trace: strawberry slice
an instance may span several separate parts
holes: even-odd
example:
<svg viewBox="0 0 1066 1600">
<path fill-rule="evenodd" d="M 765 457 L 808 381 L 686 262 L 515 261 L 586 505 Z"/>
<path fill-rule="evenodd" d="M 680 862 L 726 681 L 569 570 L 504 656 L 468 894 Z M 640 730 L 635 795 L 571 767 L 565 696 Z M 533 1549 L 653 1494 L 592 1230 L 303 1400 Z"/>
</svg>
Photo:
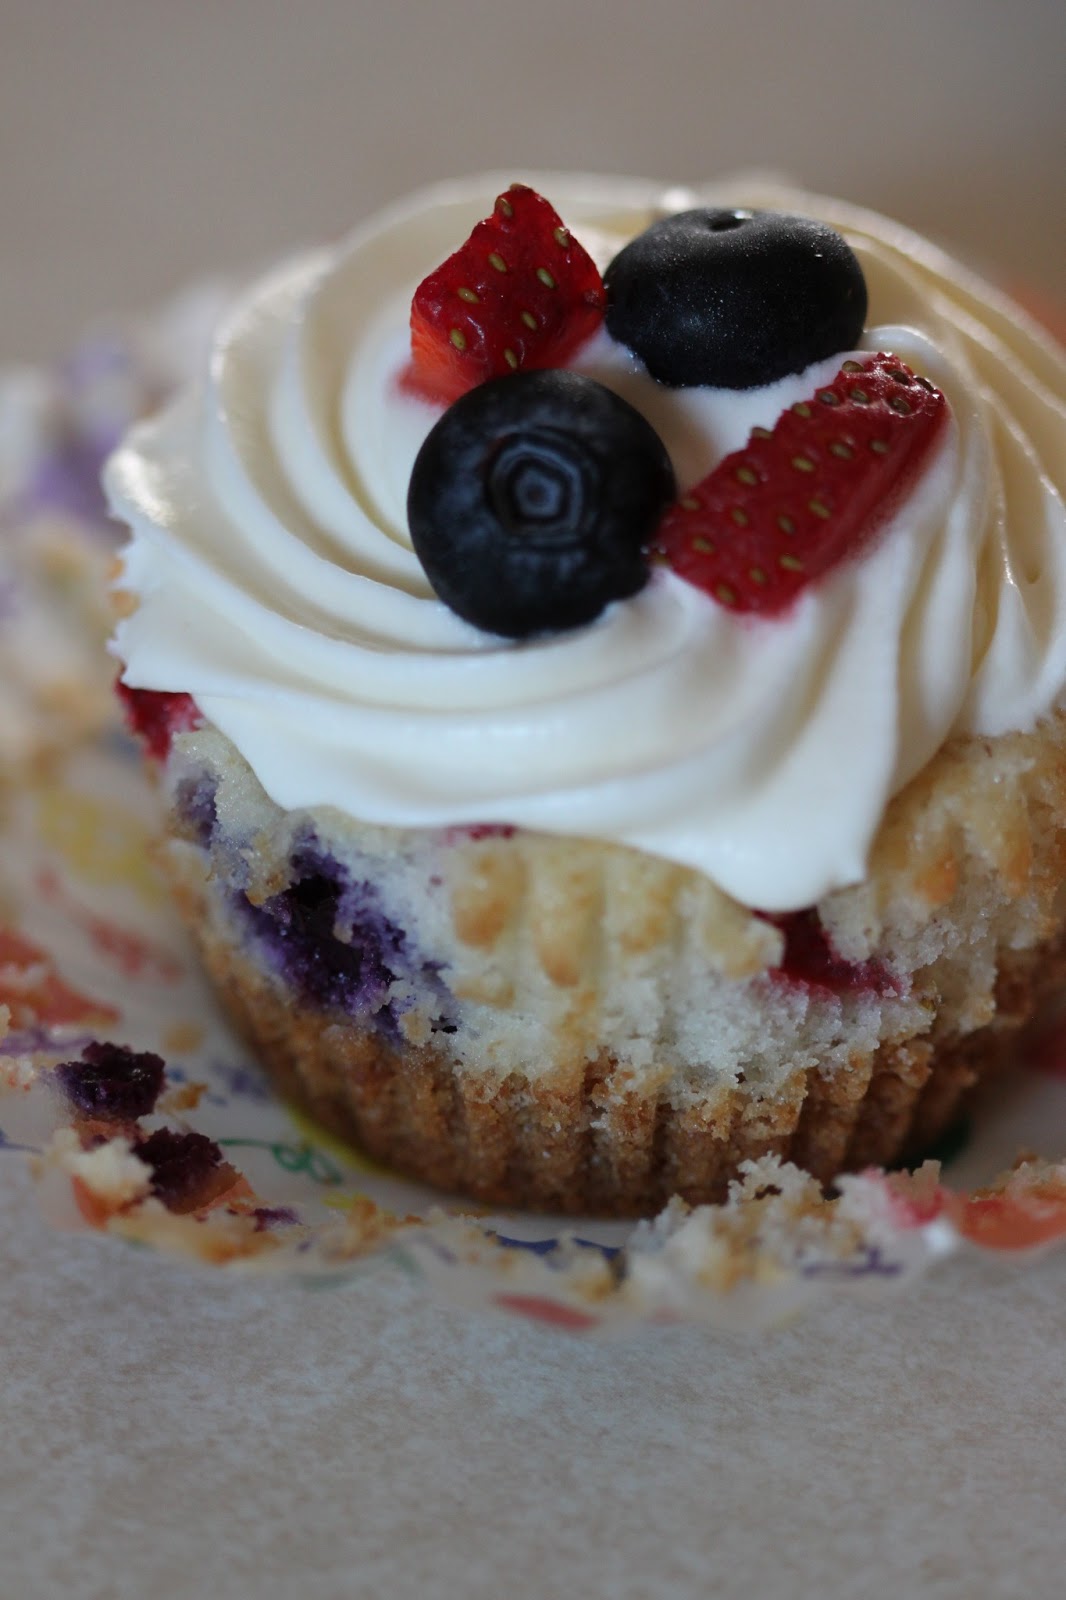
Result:
<svg viewBox="0 0 1066 1600">
<path fill-rule="evenodd" d="M 949 409 L 942 393 L 891 354 L 879 353 L 861 361 L 847 360 L 831 383 L 783 413 L 772 430 L 754 428 L 746 447 L 725 457 L 709 475 L 668 510 L 656 535 L 655 555 L 731 611 L 773 614 L 783 611 L 804 588 L 864 545 L 903 495 L 938 434 Z"/>
<path fill-rule="evenodd" d="M 476 225 L 466 243 L 421 283 L 413 298 L 411 314 L 411 362 L 404 385 L 433 400 L 448 404 L 483 381 L 515 371 L 558 367 L 601 324 L 605 301 L 601 274 L 585 250 L 576 242 L 548 201 L 527 185 L 515 184 L 497 198 L 492 216 Z"/>
</svg>

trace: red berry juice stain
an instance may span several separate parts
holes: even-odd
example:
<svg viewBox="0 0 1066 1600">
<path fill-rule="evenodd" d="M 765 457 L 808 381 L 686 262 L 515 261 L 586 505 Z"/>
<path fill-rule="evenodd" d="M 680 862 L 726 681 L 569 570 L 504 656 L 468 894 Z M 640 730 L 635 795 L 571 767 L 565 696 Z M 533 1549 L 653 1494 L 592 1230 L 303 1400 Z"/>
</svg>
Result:
<svg viewBox="0 0 1066 1600">
<path fill-rule="evenodd" d="M 133 688 L 119 681 L 116 685 L 116 691 L 123 706 L 126 722 L 131 732 L 143 742 L 148 753 L 156 760 L 166 761 L 174 734 L 192 730 L 203 725 L 203 716 L 189 694 Z"/>
<path fill-rule="evenodd" d="M 449 844 L 467 841 L 477 842 L 491 838 L 512 838 L 518 830 L 514 825 L 499 823 L 484 822 L 480 823 L 449 826 L 443 830 L 444 841 Z"/>
<path fill-rule="evenodd" d="M 859 962 L 848 961 L 836 953 L 814 907 L 783 914 L 759 914 L 763 919 L 780 929 L 786 939 L 783 959 L 770 975 L 781 982 L 835 995 L 898 995 L 901 991 L 899 979 L 881 962 L 875 959 Z"/>
</svg>

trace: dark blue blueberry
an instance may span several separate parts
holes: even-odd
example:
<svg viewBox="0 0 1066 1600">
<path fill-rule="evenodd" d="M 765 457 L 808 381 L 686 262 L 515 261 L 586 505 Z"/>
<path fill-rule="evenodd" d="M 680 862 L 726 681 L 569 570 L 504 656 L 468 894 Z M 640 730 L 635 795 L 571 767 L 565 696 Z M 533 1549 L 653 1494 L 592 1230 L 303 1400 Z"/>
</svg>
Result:
<svg viewBox="0 0 1066 1600">
<path fill-rule="evenodd" d="M 293 880 L 288 888 L 255 907 L 245 899 L 245 915 L 251 920 L 257 937 L 268 947 L 282 976 L 304 1000 L 325 1009 L 341 1009 L 348 1014 L 377 1010 L 386 1002 L 387 992 L 402 962 L 404 935 L 379 909 L 373 889 L 367 884 L 351 884 L 337 861 L 313 847 L 296 850 L 291 865 Z M 351 940 L 337 938 L 336 928 L 351 929 Z"/>
<path fill-rule="evenodd" d="M 168 1208 L 178 1211 L 190 1210 L 207 1198 L 211 1181 L 225 1163 L 221 1148 L 206 1135 L 192 1131 L 181 1132 L 167 1128 L 161 1128 L 134 1144 L 134 1154 L 151 1168 L 151 1190 Z"/>
<path fill-rule="evenodd" d="M 205 773 L 195 777 L 184 778 L 178 784 L 175 799 L 175 809 L 187 831 L 204 849 L 210 845 L 217 821 L 216 797 L 217 784 L 214 778 Z"/>
<path fill-rule="evenodd" d="M 435 592 L 451 609 L 476 626 L 509 638 L 577 627 L 593 620 L 609 602 L 636 594 L 647 579 L 646 547 L 675 488 L 671 464 L 658 434 L 638 412 L 600 384 L 570 371 L 523 372 L 480 385 L 455 402 L 432 429 L 416 459 L 409 488 L 408 515 L 412 541 Z"/>
<path fill-rule="evenodd" d="M 60 1064 L 55 1069 L 57 1079 L 71 1103 L 79 1113 L 89 1117 L 131 1121 L 152 1112 L 164 1084 L 165 1064 L 159 1056 L 150 1052 L 135 1052 L 123 1046 L 107 1042 L 93 1042 L 83 1049 L 81 1059 Z"/>
<path fill-rule="evenodd" d="M 612 336 L 634 352 L 658 381 L 673 388 L 704 385 L 737 389 L 766 385 L 826 357 L 855 347 L 866 321 L 867 290 L 859 262 L 841 235 L 815 220 L 767 211 L 701 209 L 682 212 L 655 223 L 620 251 L 605 273 L 607 327 Z"/>
<path fill-rule="evenodd" d="M 368 882 L 352 880 L 340 863 L 320 846 L 312 833 L 292 854 L 290 887 L 256 906 L 241 892 L 233 898 L 266 959 L 305 1004 L 370 1021 L 390 1039 L 399 1038 L 398 1003 L 389 991 L 396 978 L 414 982 L 439 1009 L 434 1030 L 453 1031 L 446 1014 L 450 998 L 437 963 L 421 958 L 412 950 L 406 934 L 382 910 L 377 890 Z"/>
</svg>

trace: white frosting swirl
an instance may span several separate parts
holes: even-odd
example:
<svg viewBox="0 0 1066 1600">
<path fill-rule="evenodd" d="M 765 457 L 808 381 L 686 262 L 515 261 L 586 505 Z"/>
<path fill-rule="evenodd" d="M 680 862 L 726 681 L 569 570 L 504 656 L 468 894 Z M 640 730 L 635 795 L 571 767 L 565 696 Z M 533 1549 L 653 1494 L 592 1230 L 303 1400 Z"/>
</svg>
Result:
<svg viewBox="0 0 1066 1600">
<path fill-rule="evenodd" d="M 292 260 L 247 292 L 218 335 L 207 380 L 129 438 L 107 469 L 112 510 L 131 527 L 124 578 L 141 603 L 116 636 L 127 684 L 189 693 L 243 754 L 272 798 L 284 808 L 329 805 L 370 821 L 410 826 L 489 821 L 625 842 L 700 869 L 741 902 L 770 910 L 794 909 L 860 877 L 887 801 L 953 733 L 1027 729 L 1058 702 L 1066 681 L 1066 363 L 1011 304 L 921 239 L 873 214 L 798 192 L 748 183 L 669 197 L 648 182 L 550 176 L 531 178 L 602 263 L 664 208 L 704 203 L 773 207 L 824 219 L 846 236 L 862 263 L 871 299 L 864 349 L 890 349 L 945 391 L 953 414 L 918 481 L 869 549 L 806 592 L 783 618 L 736 617 L 669 572 L 657 569 L 644 591 L 584 629 L 515 645 L 478 633 L 433 597 L 407 537 L 404 505 L 411 462 L 437 411 L 397 390 L 414 285 L 461 242 L 509 179 L 495 176 L 430 191 L 384 213 L 334 249 Z M 602 333 L 574 361 L 642 409 L 664 437 L 684 487 L 835 373 L 847 353 L 756 392 L 665 390 Z"/>
</svg>

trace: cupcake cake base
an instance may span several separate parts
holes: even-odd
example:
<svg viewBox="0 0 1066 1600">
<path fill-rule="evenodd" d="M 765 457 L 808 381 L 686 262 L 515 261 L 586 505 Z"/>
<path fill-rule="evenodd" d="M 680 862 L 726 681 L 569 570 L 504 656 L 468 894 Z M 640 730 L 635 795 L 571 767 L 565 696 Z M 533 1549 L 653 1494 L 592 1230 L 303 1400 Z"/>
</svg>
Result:
<svg viewBox="0 0 1066 1600">
<path fill-rule="evenodd" d="M 826 1183 L 846 1171 L 918 1158 L 947 1130 L 975 1085 L 1009 1063 L 1021 1028 L 1062 989 L 1066 959 L 1055 894 L 1060 860 L 1057 802 L 1064 725 L 1058 721 L 1037 733 L 949 747 L 896 801 L 879 839 L 871 879 L 810 911 L 770 920 L 726 900 L 705 879 L 632 851 L 493 828 L 394 833 L 325 812 L 286 813 L 273 806 L 232 746 L 208 727 L 177 736 L 166 770 L 173 801 L 166 866 L 214 983 L 283 1093 L 374 1157 L 442 1188 L 493 1205 L 606 1215 L 652 1214 L 674 1194 L 693 1204 L 721 1200 L 742 1162 L 770 1154 L 795 1162 Z"/>
</svg>

